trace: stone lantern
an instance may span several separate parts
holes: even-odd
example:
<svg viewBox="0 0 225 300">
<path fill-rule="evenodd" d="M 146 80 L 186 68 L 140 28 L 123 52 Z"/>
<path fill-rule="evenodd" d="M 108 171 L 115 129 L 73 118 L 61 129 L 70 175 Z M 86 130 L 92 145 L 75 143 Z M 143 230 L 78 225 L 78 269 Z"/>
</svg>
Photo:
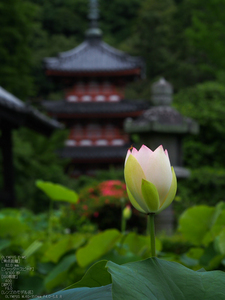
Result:
<svg viewBox="0 0 225 300">
<path fill-rule="evenodd" d="M 178 111 L 171 107 L 173 93 L 173 89 L 170 83 L 169 83 L 163 78 L 152 85 L 152 106 L 135 120 L 127 119 L 125 123 L 125 131 L 131 134 L 138 133 L 140 138 L 140 146 L 143 144 L 147 145 L 151 150 L 156 149 L 159 145 L 163 145 L 164 149 L 167 149 L 170 157 L 171 164 L 174 168 L 178 180 L 186 178 L 190 175 L 188 170 L 183 167 L 182 160 L 182 138 L 187 134 L 197 134 L 199 130 L 198 124 L 192 119 L 182 116 Z M 164 231 L 168 234 L 172 233 L 174 220 L 173 215 L 172 205 L 171 205 L 156 217 L 156 228 L 157 232 Z"/>
</svg>

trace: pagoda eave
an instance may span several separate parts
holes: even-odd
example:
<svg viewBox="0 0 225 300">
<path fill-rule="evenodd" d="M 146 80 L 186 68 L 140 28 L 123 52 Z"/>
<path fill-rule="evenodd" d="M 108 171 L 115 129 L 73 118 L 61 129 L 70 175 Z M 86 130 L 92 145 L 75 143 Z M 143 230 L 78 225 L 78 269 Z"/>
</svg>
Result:
<svg viewBox="0 0 225 300">
<path fill-rule="evenodd" d="M 77 113 L 79 114 L 73 113 L 70 114 L 66 113 L 49 113 L 49 116 L 56 118 L 55 117 L 60 120 L 65 119 L 75 119 L 92 118 L 122 118 L 120 119 L 136 117 L 141 116 L 139 115 L 143 113 L 143 110 L 139 111 L 130 112 L 112 113 L 104 113 L 106 112 L 98 113 Z"/>
<path fill-rule="evenodd" d="M 59 76 L 74 77 L 91 77 L 96 76 L 94 77 L 111 76 L 117 76 L 136 75 L 141 75 L 141 69 L 139 68 L 134 68 L 136 69 L 122 70 L 109 70 L 103 71 L 105 70 L 95 71 L 76 71 L 56 70 L 46 70 L 46 75 L 49 76 L 56 76 L 61 77 Z"/>
<path fill-rule="evenodd" d="M 58 151 L 59 155 L 63 158 L 69 158 L 74 162 L 80 163 L 85 162 L 85 163 L 90 162 L 106 162 L 110 161 L 119 162 L 123 161 L 129 147 L 129 145 L 126 145 L 122 146 L 100 146 L 90 147 L 92 146 L 86 147 L 65 147 L 62 149 Z"/>
<path fill-rule="evenodd" d="M 124 157 L 118 158 L 112 158 L 108 157 L 110 158 L 88 158 L 82 159 L 78 158 L 76 159 L 72 159 L 71 162 L 75 164 L 94 163 L 98 164 L 99 163 L 120 163 L 124 161 Z"/>
</svg>

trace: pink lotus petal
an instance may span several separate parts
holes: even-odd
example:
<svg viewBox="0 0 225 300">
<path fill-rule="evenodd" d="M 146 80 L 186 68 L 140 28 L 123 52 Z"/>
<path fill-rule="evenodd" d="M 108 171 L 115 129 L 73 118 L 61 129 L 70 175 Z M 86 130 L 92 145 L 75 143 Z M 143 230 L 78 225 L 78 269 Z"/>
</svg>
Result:
<svg viewBox="0 0 225 300">
<path fill-rule="evenodd" d="M 147 162 L 149 159 L 153 152 L 153 151 L 149 149 L 149 148 L 144 145 L 142 145 L 142 146 L 136 155 L 136 159 L 137 159 L 140 165 L 144 172 L 144 174 L 147 170 L 147 166 L 148 166 Z"/>
<path fill-rule="evenodd" d="M 125 165 L 126 163 L 128 158 L 131 153 L 134 157 L 135 157 L 138 152 L 136 148 L 132 147 L 129 149 L 128 149 L 125 160 Z"/>
<path fill-rule="evenodd" d="M 168 156 L 165 153 L 162 146 L 159 146 L 152 154 L 149 159 L 147 163 L 146 172 L 145 170 L 146 179 L 155 185 L 158 191 L 159 195 L 160 203 L 161 203 L 167 194 L 170 188 L 172 180 L 172 175 L 170 163 Z"/>
</svg>

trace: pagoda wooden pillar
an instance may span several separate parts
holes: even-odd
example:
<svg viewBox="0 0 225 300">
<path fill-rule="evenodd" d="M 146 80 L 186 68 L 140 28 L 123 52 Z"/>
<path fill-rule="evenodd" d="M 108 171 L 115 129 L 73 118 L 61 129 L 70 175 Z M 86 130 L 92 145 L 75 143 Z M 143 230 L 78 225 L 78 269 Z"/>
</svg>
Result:
<svg viewBox="0 0 225 300">
<path fill-rule="evenodd" d="M 3 176 L 3 191 L 1 194 L 2 201 L 4 204 L 4 206 L 10 207 L 14 207 L 15 205 L 14 184 L 14 172 L 13 168 L 12 141 L 12 127 L 8 124 L 10 123 L 2 122 L 1 125 L 1 144 L 2 154 Z"/>
</svg>

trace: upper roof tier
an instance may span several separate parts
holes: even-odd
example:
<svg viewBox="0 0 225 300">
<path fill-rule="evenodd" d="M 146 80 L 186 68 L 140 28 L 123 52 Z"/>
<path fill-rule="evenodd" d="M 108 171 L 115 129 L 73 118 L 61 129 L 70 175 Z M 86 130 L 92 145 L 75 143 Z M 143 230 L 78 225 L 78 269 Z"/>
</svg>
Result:
<svg viewBox="0 0 225 300">
<path fill-rule="evenodd" d="M 69 51 L 59 53 L 57 57 L 45 58 L 44 61 L 47 75 L 51 75 L 60 76 L 65 75 L 82 76 L 100 76 L 107 75 L 112 76 L 135 75 L 142 77 L 144 76 L 144 63 L 142 59 L 138 57 L 133 57 L 124 52 L 118 50 L 110 46 L 101 40 L 101 36 L 98 34 L 91 34 L 89 33 L 83 43 Z"/>
<path fill-rule="evenodd" d="M 88 18 L 90 21 L 89 28 L 86 32 L 86 37 L 85 41 L 73 49 L 68 51 L 59 53 L 57 57 L 44 58 L 44 63 L 47 75 L 58 76 L 113 76 L 136 75 L 142 77 L 145 75 L 145 65 L 143 61 L 140 57 L 133 57 L 124 52 L 118 50 L 110 46 L 102 41 L 102 31 L 98 27 L 99 12 L 98 7 L 98 0 L 89 0 L 89 11 Z"/>
</svg>

